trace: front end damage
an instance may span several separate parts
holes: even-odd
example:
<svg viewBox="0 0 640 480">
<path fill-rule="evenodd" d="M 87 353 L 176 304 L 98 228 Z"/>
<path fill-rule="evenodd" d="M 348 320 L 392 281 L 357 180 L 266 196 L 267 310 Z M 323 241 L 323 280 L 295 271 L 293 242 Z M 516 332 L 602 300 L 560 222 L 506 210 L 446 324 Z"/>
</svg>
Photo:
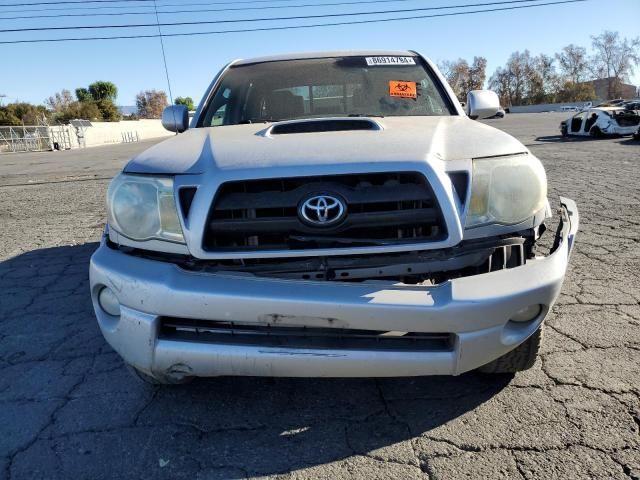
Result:
<svg viewBox="0 0 640 480">
<path fill-rule="evenodd" d="M 250 375 L 324 377 L 408 376 L 438 374 L 458 374 L 480 367 L 515 348 L 537 330 L 559 294 L 578 227 L 578 212 L 574 202 L 563 197 L 560 224 L 548 256 L 536 256 L 535 243 L 542 230 L 461 243 L 455 247 L 428 252 L 261 261 L 255 260 L 206 262 L 184 257 L 145 253 L 131 249 L 124 251 L 105 240 L 91 259 L 91 285 L 93 302 L 100 327 L 107 341 L 132 365 L 143 372 L 178 379 L 187 376 Z M 114 292 L 120 306 L 118 315 L 108 314 L 97 300 L 105 287 Z"/>
</svg>

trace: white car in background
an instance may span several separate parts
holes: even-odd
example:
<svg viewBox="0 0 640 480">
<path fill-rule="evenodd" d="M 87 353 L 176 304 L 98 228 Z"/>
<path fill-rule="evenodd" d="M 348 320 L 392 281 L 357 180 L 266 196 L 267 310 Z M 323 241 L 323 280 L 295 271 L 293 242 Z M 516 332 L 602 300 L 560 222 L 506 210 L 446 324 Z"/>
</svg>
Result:
<svg viewBox="0 0 640 480">
<path fill-rule="evenodd" d="M 600 107 L 581 112 L 560 123 L 560 129 L 563 136 L 585 136 L 600 137 L 608 135 L 633 135 L 640 125 L 640 116 L 635 111 L 622 108 L 612 107 Z"/>
</svg>

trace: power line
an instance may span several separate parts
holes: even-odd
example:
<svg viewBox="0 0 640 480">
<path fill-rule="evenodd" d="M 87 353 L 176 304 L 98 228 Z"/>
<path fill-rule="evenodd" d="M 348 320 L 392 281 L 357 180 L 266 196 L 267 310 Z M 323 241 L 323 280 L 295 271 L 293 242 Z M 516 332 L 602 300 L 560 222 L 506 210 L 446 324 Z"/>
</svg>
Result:
<svg viewBox="0 0 640 480">
<path fill-rule="evenodd" d="M 495 12 L 564 4 L 582 3 L 589 0 L 563 0 L 531 5 L 523 5 L 480 10 L 475 10 L 463 12 L 454 12 L 439 14 L 425 15 L 406 17 L 398 17 L 382 19 L 376 19 L 302 25 L 282 26 L 229 30 L 212 31 L 204 32 L 195 32 L 173 33 L 163 34 L 164 37 L 178 37 L 212 35 L 235 33 L 243 33 L 300 29 L 362 24 L 381 23 L 443 17 Z M 131 35 L 100 37 L 80 37 L 49 39 L 14 40 L 8 41 L 0 41 L 1 44 L 41 43 L 58 42 L 125 39 L 158 38 L 158 34 L 147 34 L 143 35 Z"/>
<path fill-rule="evenodd" d="M 95 3 L 103 4 L 132 2 L 136 3 L 147 2 L 151 2 L 154 0 L 88 0 L 86 1 L 78 0 L 66 1 L 42 2 L 11 4 L 0 4 L 0 8 L 9 7 L 26 7 L 44 5 L 80 4 Z M 234 1 L 233 4 L 253 4 L 273 2 L 273 1 L 281 3 L 286 2 L 299 1 L 297 0 L 242 0 L 238 1 Z M 80 9 L 85 8 L 89 9 L 94 8 L 131 8 L 131 6 L 104 6 L 80 7 L 76 7 L 74 8 Z M 208 5 L 228 5 L 229 2 L 209 2 Z M 140 5 L 137 7 L 153 8 L 153 5 Z M 66 10 L 74 7 L 65 7 L 57 10 Z M 165 7 L 168 5 L 160 5 L 160 7 Z M 172 6 L 178 6 L 181 4 L 175 5 Z"/>
<path fill-rule="evenodd" d="M 0 33 L 11 33 L 33 31 L 60 31 L 82 29 L 94 30 L 99 29 L 128 28 L 140 28 L 160 26 L 187 26 L 211 24 L 248 23 L 271 21 L 310 20 L 324 18 L 347 17 L 367 15 L 379 15 L 409 13 L 425 11 L 433 11 L 463 8 L 481 7 L 493 5 L 499 5 L 536 2 L 540 0 L 501 0 L 503 1 L 486 2 L 480 3 L 406 9 L 384 10 L 368 12 L 359 12 L 337 13 L 313 15 L 301 15 L 281 17 L 255 18 L 233 19 L 202 21 L 190 21 L 166 23 L 127 24 L 113 25 L 88 25 L 66 26 L 44 27 L 34 27 L 10 29 L 0 29 Z"/>
<path fill-rule="evenodd" d="M 173 99 L 171 85 L 170 80 L 165 51 L 163 38 L 157 10 L 156 2 L 154 0 L 153 5 L 154 3 L 155 14 L 160 42 L 164 66 L 168 88 L 170 99 L 170 103 L 173 104 Z M 174 114 L 174 122 L 176 121 L 175 116 L 175 111 Z"/>
<path fill-rule="evenodd" d="M 151 2 L 154 0 L 70 0 L 66 1 L 53 1 L 41 2 L 29 3 L 7 4 L 0 4 L 0 7 L 11 6 L 21 6 L 19 7 L 25 6 L 50 5 L 71 4 L 94 3 L 124 3 L 133 2 L 137 3 L 146 2 Z"/>
<path fill-rule="evenodd" d="M 170 11 L 164 11 L 156 10 L 159 15 L 168 14 L 195 13 L 258 10 L 293 8 L 322 7 L 385 3 L 397 3 L 417 0 L 358 0 L 356 1 L 342 1 L 334 3 L 312 3 L 308 4 L 267 6 L 241 7 L 206 9 L 176 10 Z M 138 12 L 119 12 L 97 13 L 70 13 L 43 15 L 31 15 L 7 17 L 0 17 L 0 20 L 31 19 L 42 18 L 81 17 L 136 15 L 150 15 L 155 13 L 152 11 Z M 183 6 L 212 5 L 209 3 L 203 3 L 199 4 L 179 4 L 178 6 Z M 176 6 L 172 4 L 166 6 Z M 146 6 L 140 6 L 147 8 Z"/>
</svg>

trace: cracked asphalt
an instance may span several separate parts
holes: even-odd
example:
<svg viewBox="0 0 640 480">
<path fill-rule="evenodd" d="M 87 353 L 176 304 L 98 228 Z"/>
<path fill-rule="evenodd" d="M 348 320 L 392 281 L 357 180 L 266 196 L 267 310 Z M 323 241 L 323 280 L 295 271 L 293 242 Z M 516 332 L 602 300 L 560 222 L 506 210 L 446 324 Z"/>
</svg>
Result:
<svg viewBox="0 0 640 480">
<path fill-rule="evenodd" d="M 546 164 L 552 199 L 561 194 L 577 200 L 581 216 L 581 228 L 563 291 L 546 326 L 543 353 L 533 369 L 512 377 L 483 376 L 472 372 L 456 378 L 364 379 L 346 380 L 231 378 L 202 380 L 186 386 L 152 388 L 135 381 L 103 339 L 95 322 L 88 291 L 88 262 L 104 224 L 103 198 L 108 179 L 135 153 L 151 143 L 102 147 L 79 151 L 0 156 L 0 479 L 104 479 L 109 478 L 270 479 L 352 479 L 567 478 L 640 479 L 640 143 L 626 139 L 562 140 L 556 135 L 561 114 L 522 114 L 486 122 L 516 135 Z"/>
</svg>

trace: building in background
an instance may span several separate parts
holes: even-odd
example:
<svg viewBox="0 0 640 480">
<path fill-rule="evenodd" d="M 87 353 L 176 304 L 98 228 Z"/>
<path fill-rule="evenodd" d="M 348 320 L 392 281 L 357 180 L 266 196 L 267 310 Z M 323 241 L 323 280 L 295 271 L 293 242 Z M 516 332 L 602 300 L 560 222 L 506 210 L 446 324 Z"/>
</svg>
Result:
<svg viewBox="0 0 640 480">
<path fill-rule="evenodd" d="M 597 99 L 602 100 L 609 100 L 617 98 L 621 98 L 630 99 L 635 98 L 638 94 L 638 90 L 636 86 L 623 83 L 618 79 L 614 77 L 610 77 L 608 78 L 596 79 L 585 83 L 593 86 Z"/>
</svg>

